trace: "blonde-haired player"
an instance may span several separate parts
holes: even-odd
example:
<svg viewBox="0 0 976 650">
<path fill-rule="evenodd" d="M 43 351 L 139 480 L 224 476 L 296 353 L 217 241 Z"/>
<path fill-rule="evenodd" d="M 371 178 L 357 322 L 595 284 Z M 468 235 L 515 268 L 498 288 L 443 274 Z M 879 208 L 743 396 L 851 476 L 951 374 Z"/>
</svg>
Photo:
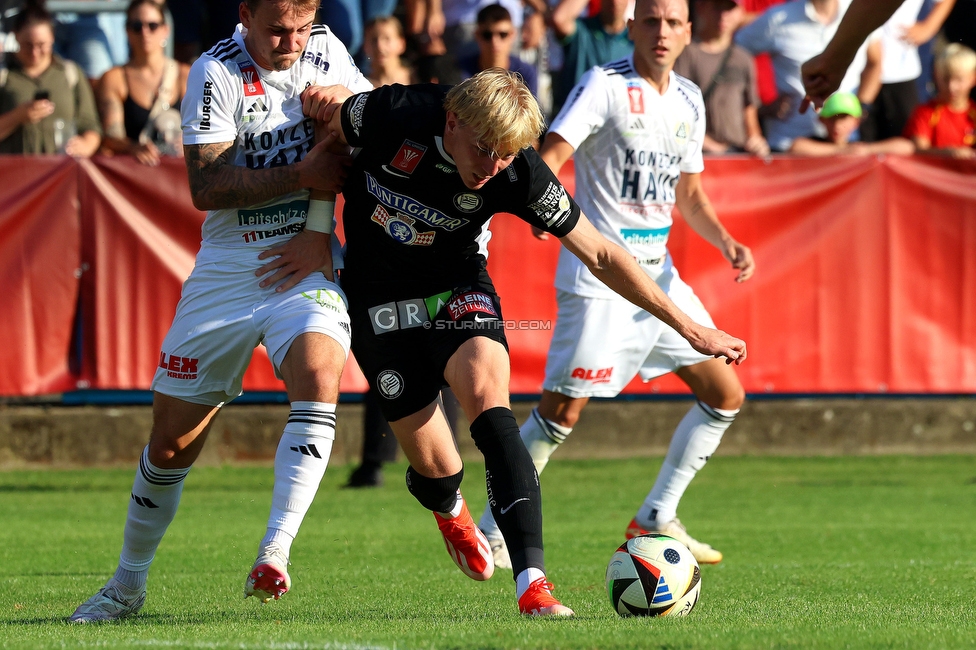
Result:
<svg viewBox="0 0 976 650">
<path fill-rule="evenodd" d="M 351 301 L 353 351 L 410 463 L 407 486 L 422 505 L 433 512 L 452 558 L 467 576 L 484 581 L 495 569 L 487 540 L 478 530 L 459 491 L 464 469 L 450 430 L 435 401 L 443 384 L 451 386 L 471 424 L 472 437 L 485 459 L 489 503 L 510 550 L 519 611 L 527 615 L 569 616 L 574 612 L 553 597 L 543 558 L 541 496 L 538 479 L 509 405 L 509 370 L 504 317 L 487 270 L 488 220 L 504 211 L 556 236 L 602 281 L 670 324 L 705 354 L 745 359 L 745 343 L 726 334 L 697 324 L 675 307 L 623 249 L 607 241 L 590 224 L 536 151 L 529 147 L 544 125 L 538 105 L 517 75 L 493 67 L 450 89 L 440 86 L 388 86 L 345 98 L 337 111 L 330 97 L 320 96 L 311 114 L 325 117 L 340 142 L 360 148 L 344 188 L 343 221 L 347 244 L 342 284 Z"/>
</svg>

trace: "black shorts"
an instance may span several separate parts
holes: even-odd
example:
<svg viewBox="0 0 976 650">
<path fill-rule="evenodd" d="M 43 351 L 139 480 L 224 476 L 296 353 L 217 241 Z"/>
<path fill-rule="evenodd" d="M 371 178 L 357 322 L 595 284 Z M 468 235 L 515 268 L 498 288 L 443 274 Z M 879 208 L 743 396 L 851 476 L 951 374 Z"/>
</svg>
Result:
<svg viewBox="0 0 976 650">
<path fill-rule="evenodd" d="M 444 371 L 449 359 L 465 341 L 480 335 L 499 342 L 508 350 L 500 302 L 492 284 L 488 281 L 469 283 L 433 296 L 408 296 L 379 304 L 370 304 L 368 300 L 353 299 L 354 307 L 349 311 L 352 325 L 352 350 L 370 386 L 376 393 L 382 412 L 388 421 L 395 421 L 421 410 L 437 399 L 439 391 L 445 386 Z"/>
</svg>

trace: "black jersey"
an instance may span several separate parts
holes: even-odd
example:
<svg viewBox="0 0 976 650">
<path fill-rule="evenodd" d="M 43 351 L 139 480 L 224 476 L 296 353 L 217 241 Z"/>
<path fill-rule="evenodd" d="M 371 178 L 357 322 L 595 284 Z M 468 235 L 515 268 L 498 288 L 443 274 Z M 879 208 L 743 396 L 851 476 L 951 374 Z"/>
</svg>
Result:
<svg viewBox="0 0 976 650">
<path fill-rule="evenodd" d="M 389 300 L 406 293 L 424 296 L 482 278 L 487 261 L 488 222 L 496 213 L 506 212 L 559 237 L 568 234 L 576 225 L 581 211 L 536 151 L 530 148 L 521 151 L 510 165 L 478 190 L 466 188 L 453 161 L 442 146 L 447 114 L 442 106 L 449 87 L 433 85 L 406 86 L 392 85 L 349 97 L 343 105 L 341 116 L 344 135 L 351 146 L 360 147 L 344 187 L 343 223 L 347 246 L 342 285 L 354 291 L 365 291 L 372 300 Z"/>
</svg>

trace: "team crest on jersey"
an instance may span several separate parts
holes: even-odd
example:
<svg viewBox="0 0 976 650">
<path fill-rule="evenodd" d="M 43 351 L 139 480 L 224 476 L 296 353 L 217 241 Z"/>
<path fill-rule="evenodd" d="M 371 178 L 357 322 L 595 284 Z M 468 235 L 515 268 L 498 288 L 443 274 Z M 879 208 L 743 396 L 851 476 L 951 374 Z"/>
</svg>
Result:
<svg viewBox="0 0 976 650">
<path fill-rule="evenodd" d="M 675 130 L 675 137 L 679 144 L 683 145 L 687 142 L 689 135 L 690 125 L 685 122 L 680 122 L 677 126 Z"/>
<path fill-rule="evenodd" d="M 248 63 L 239 65 L 242 77 L 244 96 L 251 96 L 264 95 L 265 92 L 256 69 L 252 64 Z"/>
<path fill-rule="evenodd" d="M 455 195 L 453 202 L 456 207 L 462 212 L 469 213 L 477 211 L 482 205 L 482 199 L 479 195 L 472 193 L 466 192 Z"/>
<path fill-rule="evenodd" d="M 643 91 L 639 84 L 635 82 L 629 82 L 627 85 L 627 93 L 630 113 L 644 114 L 645 110 L 644 105 Z"/>
<path fill-rule="evenodd" d="M 391 163 L 392 166 L 405 172 L 408 174 L 413 173 L 427 149 L 427 147 L 409 140 L 405 140 Z"/>
<path fill-rule="evenodd" d="M 432 232 L 418 233 L 414 226 L 416 220 L 406 215 L 400 214 L 392 215 L 381 205 L 377 205 L 371 217 L 372 221 L 382 226 L 391 238 L 402 244 L 428 246 L 433 243 L 436 233 Z"/>
</svg>

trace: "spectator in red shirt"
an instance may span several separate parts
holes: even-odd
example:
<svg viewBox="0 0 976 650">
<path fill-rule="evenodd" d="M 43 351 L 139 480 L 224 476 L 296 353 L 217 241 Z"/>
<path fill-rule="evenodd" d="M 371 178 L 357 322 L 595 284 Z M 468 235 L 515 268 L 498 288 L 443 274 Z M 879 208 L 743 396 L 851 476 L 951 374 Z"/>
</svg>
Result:
<svg viewBox="0 0 976 650">
<path fill-rule="evenodd" d="M 936 63 L 936 80 L 939 91 L 935 99 L 917 108 L 910 118 L 904 132 L 905 137 L 913 140 L 919 152 L 947 155 L 957 158 L 976 159 L 976 105 L 969 96 L 976 83 L 976 52 L 958 43 L 948 44 Z"/>
</svg>

